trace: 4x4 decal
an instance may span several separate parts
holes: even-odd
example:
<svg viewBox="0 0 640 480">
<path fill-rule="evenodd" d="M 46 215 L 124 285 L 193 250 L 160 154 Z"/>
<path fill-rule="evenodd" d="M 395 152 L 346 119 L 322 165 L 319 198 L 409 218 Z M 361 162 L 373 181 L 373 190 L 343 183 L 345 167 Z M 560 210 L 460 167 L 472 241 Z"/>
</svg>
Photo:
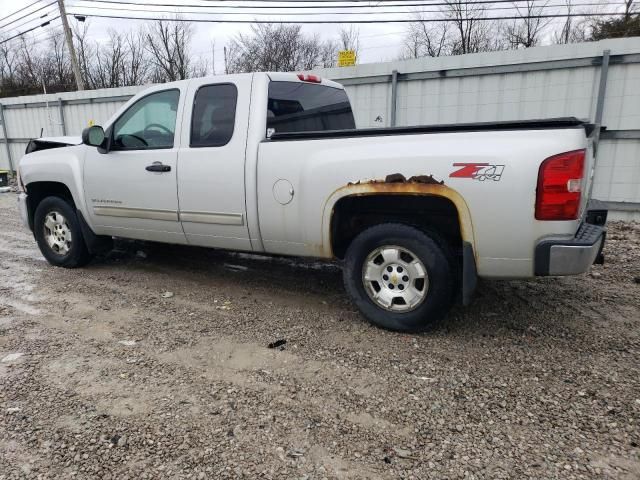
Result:
<svg viewBox="0 0 640 480">
<path fill-rule="evenodd" d="M 504 169 L 504 165 L 494 165 L 486 163 L 454 163 L 453 167 L 461 167 L 453 172 L 448 177 L 459 178 L 469 178 L 480 181 L 489 180 L 498 181 L 500 180 Z"/>
</svg>

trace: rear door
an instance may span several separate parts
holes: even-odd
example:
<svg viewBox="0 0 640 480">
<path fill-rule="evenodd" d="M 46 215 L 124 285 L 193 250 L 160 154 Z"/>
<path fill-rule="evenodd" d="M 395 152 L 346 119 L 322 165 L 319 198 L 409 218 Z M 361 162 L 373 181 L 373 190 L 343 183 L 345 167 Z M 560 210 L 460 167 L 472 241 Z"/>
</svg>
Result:
<svg viewBox="0 0 640 480">
<path fill-rule="evenodd" d="M 181 222 L 188 242 L 195 245 L 244 250 L 251 250 L 246 217 L 244 166 L 253 75 L 223 76 L 218 82 L 210 79 L 197 79 L 190 82 L 187 98 L 192 99 L 185 106 L 185 113 L 182 128 L 182 147 L 178 154 L 178 195 Z"/>
</svg>

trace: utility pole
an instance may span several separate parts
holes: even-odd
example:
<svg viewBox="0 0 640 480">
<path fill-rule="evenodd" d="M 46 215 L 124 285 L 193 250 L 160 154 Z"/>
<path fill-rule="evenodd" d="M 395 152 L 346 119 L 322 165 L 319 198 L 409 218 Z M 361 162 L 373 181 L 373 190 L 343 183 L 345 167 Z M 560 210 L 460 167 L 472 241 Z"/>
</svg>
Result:
<svg viewBox="0 0 640 480">
<path fill-rule="evenodd" d="M 71 29 L 70 29 L 65 9 L 64 0 L 57 0 L 63 27 L 66 39 L 67 46 L 69 50 L 71 59 L 72 67 L 77 86 L 77 90 L 83 90 L 85 89 L 78 63 L 75 48 L 73 42 Z"/>
<path fill-rule="evenodd" d="M 212 41 L 211 43 L 212 55 L 212 75 L 215 75 L 215 41 Z"/>
</svg>

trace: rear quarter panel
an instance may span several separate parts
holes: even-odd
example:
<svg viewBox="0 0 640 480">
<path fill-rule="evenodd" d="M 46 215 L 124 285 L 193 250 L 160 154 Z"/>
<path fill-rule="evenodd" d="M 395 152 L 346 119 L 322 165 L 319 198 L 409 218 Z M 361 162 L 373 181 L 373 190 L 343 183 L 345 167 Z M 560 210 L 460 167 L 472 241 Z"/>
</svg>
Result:
<svg viewBox="0 0 640 480">
<path fill-rule="evenodd" d="M 545 158 L 563 152 L 587 147 L 584 129 L 494 131 L 397 135 L 309 140 L 264 141 L 259 146 L 257 191 L 260 229 L 266 252 L 325 257 L 331 257 L 329 223 L 335 202 L 346 195 L 363 193 L 361 184 L 371 180 L 384 180 L 388 174 L 399 173 L 408 178 L 415 175 L 432 175 L 458 195 L 466 206 L 471 231 L 468 237 L 474 247 L 478 272 L 480 276 L 512 278 L 533 276 L 533 251 L 539 239 L 550 236 L 571 237 L 577 228 L 579 221 L 561 222 L 541 222 L 534 219 L 536 186 L 539 165 Z M 451 177 L 452 173 L 461 169 L 455 163 L 484 163 L 504 167 L 500 178 L 480 180 L 469 177 Z M 273 186 L 280 179 L 290 182 L 294 193 L 290 203 L 283 205 L 274 200 Z"/>
</svg>

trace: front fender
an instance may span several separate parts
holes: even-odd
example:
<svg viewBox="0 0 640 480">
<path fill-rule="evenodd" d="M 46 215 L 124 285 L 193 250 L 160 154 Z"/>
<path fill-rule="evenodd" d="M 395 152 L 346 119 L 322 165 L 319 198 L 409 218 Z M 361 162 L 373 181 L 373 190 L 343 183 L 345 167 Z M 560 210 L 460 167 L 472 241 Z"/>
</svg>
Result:
<svg viewBox="0 0 640 480">
<path fill-rule="evenodd" d="M 25 155 L 20 161 L 19 170 L 22 182 L 26 187 L 28 193 L 28 185 L 35 182 L 54 182 L 64 184 L 71 193 L 76 208 L 86 215 L 86 204 L 84 196 L 83 179 L 83 171 L 86 146 L 80 145 L 39 151 Z"/>
</svg>

